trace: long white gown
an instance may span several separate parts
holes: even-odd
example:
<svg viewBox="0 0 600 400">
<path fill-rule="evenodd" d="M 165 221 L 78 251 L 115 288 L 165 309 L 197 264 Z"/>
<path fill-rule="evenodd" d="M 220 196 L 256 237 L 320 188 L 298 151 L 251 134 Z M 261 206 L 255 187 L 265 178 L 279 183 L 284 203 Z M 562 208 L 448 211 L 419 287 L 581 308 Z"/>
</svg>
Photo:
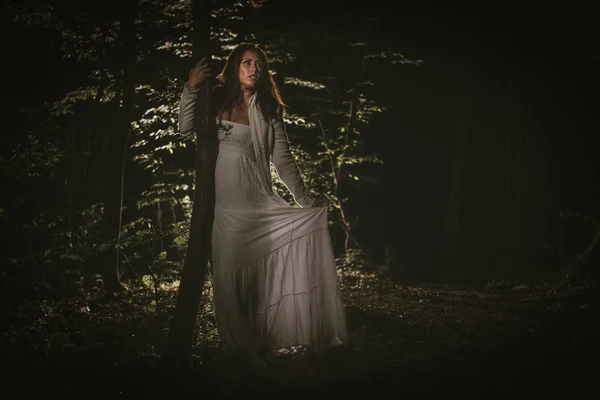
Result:
<svg viewBox="0 0 600 400">
<path fill-rule="evenodd" d="M 348 339 L 345 310 L 338 290 L 335 260 L 328 228 L 326 207 L 297 208 L 290 205 L 275 193 L 268 193 L 259 182 L 250 126 L 222 120 L 218 125 L 219 149 L 215 172 L 216 192 L 215 215 L 212 233 L 213 290 L 216 321 L 224 352 L 228 354 L 248 353 L 256 354 L 258 348 L 264 346 L 273 349 L 302 345 L 319 352 L 330 346 L 347 343 Z"/>
</svg>

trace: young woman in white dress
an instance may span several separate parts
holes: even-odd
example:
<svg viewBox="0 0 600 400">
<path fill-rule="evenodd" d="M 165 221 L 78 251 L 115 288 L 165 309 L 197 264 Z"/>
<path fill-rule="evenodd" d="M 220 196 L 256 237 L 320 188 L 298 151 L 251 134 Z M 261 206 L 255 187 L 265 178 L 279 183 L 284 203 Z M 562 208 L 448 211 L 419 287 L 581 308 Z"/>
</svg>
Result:
<svg viewBox="0 0 600 400">
<path fill-rule="evenodd" d="M 217 77 L 218 83 L 211 95 L 218 130 L 219 148 L 215 172 L 215 210 L 212 232 L 212 272 L 215 315 L 223 349 L 227 355 L 244 354 L 256 362 L 268 350 L 276 350 L 293 346 L 303 346 L 318 353 L 332 346 L 346 344 L 348 340 L 345 310 L 339 293 L 334 255 L 328 229 L 326 201 L 309 195 L 291 153 L 283 118 L 285 107 L 276 84 L 270 72 L 267 55 L 259 46 L 241 43 L 230 53 L 222 70 Z M 179 129 L 183 132 L 194 131 L 194 104 L 198 99 L 198 87 L 210 74 L 208 65 L 203 58 L 191 71 L 182 93 L 179 114 Z M 271 175 L 271 163 L 299 206 L 291 206 L 273 190 Z"/>
</svg>

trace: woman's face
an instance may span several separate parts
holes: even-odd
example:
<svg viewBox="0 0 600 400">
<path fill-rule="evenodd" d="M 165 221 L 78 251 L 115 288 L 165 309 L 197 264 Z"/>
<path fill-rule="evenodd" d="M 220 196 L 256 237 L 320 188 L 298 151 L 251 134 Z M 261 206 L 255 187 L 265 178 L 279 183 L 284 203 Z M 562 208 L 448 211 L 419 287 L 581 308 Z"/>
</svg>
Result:
<svg viewBox="0 0 600 400">
<path fill-rule="evenodd" d="M 242 90 L 248 90 L 255 91 L 258 86 L 258 83 L 261 77 L 262 65 L 259 55 L 255 52 L 248 50 L 243 54 L 239 70 L 239 79 Z"/>
</svg>

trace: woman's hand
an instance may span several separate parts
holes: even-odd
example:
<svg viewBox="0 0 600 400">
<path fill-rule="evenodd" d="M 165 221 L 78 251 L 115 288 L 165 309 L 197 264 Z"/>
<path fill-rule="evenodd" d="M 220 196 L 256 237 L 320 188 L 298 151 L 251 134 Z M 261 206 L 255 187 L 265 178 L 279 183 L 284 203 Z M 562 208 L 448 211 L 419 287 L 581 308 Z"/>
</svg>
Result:
<svg viewBox="0 0 600 400">
<path fill-rule="evenodd" d="M 210 68 L 206 60 L 206 57 L 203 57 L 189 72 L 189 76 L 186 84 L 188 91 L 194 91 L 198 90 L 200 85 L 209 77 Z"/>
</svg>

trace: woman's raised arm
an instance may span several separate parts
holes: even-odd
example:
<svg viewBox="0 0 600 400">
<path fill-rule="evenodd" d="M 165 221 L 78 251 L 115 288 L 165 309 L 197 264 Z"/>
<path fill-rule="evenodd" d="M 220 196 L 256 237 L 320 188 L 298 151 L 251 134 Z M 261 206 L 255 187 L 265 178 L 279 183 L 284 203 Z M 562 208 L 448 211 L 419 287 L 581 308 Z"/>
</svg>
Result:
<svg viewBox="0 0 600 400">
<path fill-rule="evenodd" d="M 197 100 L 199 86 L 209 77 L 210 69 L 206 61 L 206 57 L 203 57 L 189 72 L 189 76 L 180 98 L 180 102 L 178 124 L 179 131 L 183 133 L 188 133 L 194 130 L 194 114 L 195 104 Z"/>
</svg>

